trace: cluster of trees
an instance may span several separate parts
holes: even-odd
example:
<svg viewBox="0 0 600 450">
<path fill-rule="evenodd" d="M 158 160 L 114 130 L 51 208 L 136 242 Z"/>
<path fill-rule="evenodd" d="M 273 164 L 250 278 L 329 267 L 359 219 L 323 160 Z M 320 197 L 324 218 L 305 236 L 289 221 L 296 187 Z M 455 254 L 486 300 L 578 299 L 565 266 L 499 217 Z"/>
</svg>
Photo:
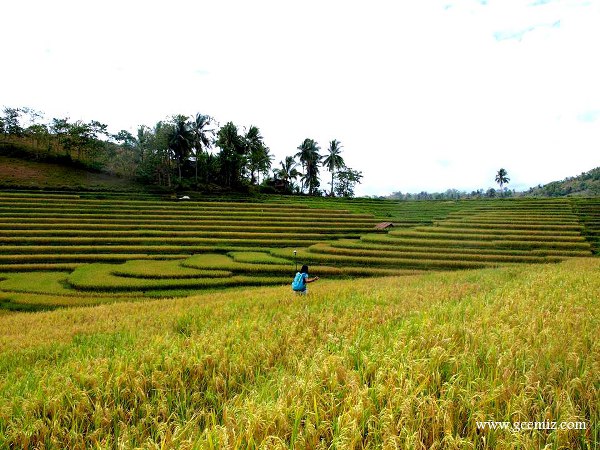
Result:
<svg viewBox="0 0 600 450">
<path fill-rule="evenodd" d="M 495 175 L 495 182 L 499 184 L 500 190 L 490 188 L 486 190 L 480 189 L 469 192 L 465 191 L 461 191 L 454 189 L 449 189 L 444 192 L 439 192 L 431 193 L 424 191 L 417 193 L 408 193 L 396 192 L 387 197 L 399 200 L 455 200 L 462 199 L 483 198 L 512 197 L 516 194 L 514 190 L 508 190 L 503 186 L 510 182 L 507 171 L 501 167 Z"/>
<path fill-rule="evenodd" d="M 342 144 L 337 140 L 332 140 L 325 154 L 321 156 L 319 145 L 312 139 L 305 139 L 297 149 L 297 153 L 286 157 L 273 168 L 274 157 L 266 145 L 258 127 L 254 126 L 241 130 L 231 121 L 221 127 L 211 116 L 198 113 L 194 116 L 177 115 L 156 123 L 154 127 L 139 126 L 135 135 L 123 129 L 115 134 L 109 133 L 107 125 L 93 120 L 88 123 L 81 121 L 72 122 L 67 118 L 53 119 L 48 123 L 41 123 L 42 114 L 29 108 L 4 108 L 0 123 L 0 139 L 5 143 L 27 143 L 27 147 L 36 159 L 59 157 L 121 176 L 134 178 L 144 183 L 183 189 L 203 189 L 222 188 L 232 190 L 248 190 L 252 185 L 265 192 L 296 193 L 353 197 L 355 185 L 361 181 L 362 173 L 346 166 L 341 155 Z M 328 190 L 320 188 L 320 169 L 326 169 L 332 175 Z"/>
<path fill-rule="evenodd" d="M 480 189 L 469 192 L 453 189 L 449 189 L 443 192 L 436 192 L 432 193 L 424 191 L 417 193 L 408 193 L 396 192 L 387 197 L 396 200 L 449 200 L 470 199 L 506 197 L 512 197 L 516 195 L 516 192 L 512 190 L 506 190 L 501 191 L 493 188 L 486 189 L 488 190 Z"/>
<path fill-rule="evenodd" d="M 107 130 L 108 126 L 94 120 L 87 123 L 82 121 L 69 122 L 69 118 L 54 118 L 48 123 L 41 123 L 42 114 L 30 108 L 3 108 L 4 115 L 0 117 L 0 136 L 3 142 L 25 144 L 27 149 L 31 151 L 36 159 L 61 159 L 71 161 L 77 161 L 92 168 L 100 169 L 102 165 L 102 160 L 108 156 L 110 142 L 105 141 L 111 137 Z"/>
<path fill-rule="evenodd" d="M 312 139 L 306 138 L 297 149 L 298 151 L 295 155 L 286 157 L 284 161 L 280 161 L 280 167 L 274 170 L 274 184 L 283 183 L 283 188 L 289 192 L 294 191 L 307 191 L 309 195 L 322 195 L 350 197 L 354 197 L 354 186 L 362 180 L 362 172 L 347 167 L 342 156 L 342 144 L 336 139 L 330 141 L 325 155 L 321 155 L 319 145 Z M 331 175 L 330 189 L 321 191 L 319 178 L 320 168 L 325 168 Z M 300 162 L 302 173 L 297 170 L 298 164 L 295 159 L 296 157 Z M 298 177 L 300 185 L 294 184 Z"/>
</svg>

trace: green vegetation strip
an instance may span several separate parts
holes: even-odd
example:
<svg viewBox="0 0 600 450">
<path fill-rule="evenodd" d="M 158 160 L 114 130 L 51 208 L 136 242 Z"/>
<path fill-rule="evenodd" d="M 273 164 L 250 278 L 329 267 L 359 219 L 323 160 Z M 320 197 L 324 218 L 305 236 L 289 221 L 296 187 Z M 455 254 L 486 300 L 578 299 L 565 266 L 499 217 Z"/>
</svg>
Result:
<svg viewBox="0 0 600 450">
<path fill-rule="evenodd" d="M 296 222 L 286 223 L 276 222 L 277 225 L 246 223 L 232 225 L 210 224 L 198 225 L 196 221 L 185 224 L 154 224 L 143 222 L 132 224 L 116 224 L 100 223 L 96 224 L 66 223 L 60 223 L 60 230 L 48 223 L 28 223 L 24 224 L 10 223 L 0 223 L 0 234 L 5 235 L 27 231 L 27 233 L 40 232 L 47 230 L 52 230 L 52 232 L 80 231 L 85 232 L 92 230 L 103 232 L 111 231 L 122 232 L 131 231 L 148 232 L 164 232 L 185 231 L 190 233 L 198 231 L 227 231 L 240 232 L 249 231 L 272 232 L 301 233 L 306 232 L 306 226 L 300 226 Z M 311 233 L 352 232 L 368 232 L 373 230 L 374 225 L 370 223 L 359 224 L 330 222 L 310 227 Z"/>
<path fill-rule="evenodd" d="M 221 277 L 228 277 L 232 275 L 231 271 L 217 270 L 199 270 L 182 267 L 181 262 L 185 260 L 165 261 L 144 261 L 130 260 L 123 264 L 115 267 L 111 273 L 116 276 L 127 277 L 157 279 L 169 278 L 176 279 L 208 278 Z"/>
<path fill-rule="evenodd" d="M 144 254 L 147 258 L 151 254 L 164 255 L 164 258 L 183 258 L 189 256 L 194 253 L 204 253 L 225 252 L 234 250 L 239 251 L 252 251 L 256 250 L 256 246 L 252 247 L 219 245 L 204 245 L 200 246 L 194 245 L 47 245 L 43 246 L 31 245 L 2 245 L 0 248 L 0 254 L 45 254 L 50 253 L 59 255 L 76 254 L 84 254 L 123 253 L 135 256 L 137 254 Z M 5 262 L 10 259 L 0 257 L 0 262 Z M 159 259 L 158 255 L 153 257 L 153 259 Z"/>
<path fill-rule="evenodd" d="M 278 238 L 282 237 L 300 240 L 307 239 L 318 240 L 324 232 L 320 232 L 311 230 L 310 231 L 299 229 L 297 233 L 287 230 L 282 231 L 278 233 L 274 232 L 270 233 L 266 232 L 259 228 L 251 228 L 244 231 L 225 231 L 216 224 L 211 231 L 174 231 L 152 230 L 102 230 L 102 229 L 90 230 L 0 230 L 0 243 L 4 238 L 11 237 L 21 237 L 25 238 L 34 237 L 97 237 L 101 238 L 110 237 L 159 237 L 164 239 L 177 238 L 199 237 L 203 238 L 212 237 L 241 239 L 248 238 Z M 358 235 L 360 233 L 348 231 L 341 233 L 336 229 L 328 228 L 325 232 L 330 238 L 334 238 L 348 234 Z"/>
<path fill-rule="evenodd" d="M 135 259 L 182 259 L 189 255 L 173 255 L 161 254 L 157 255 L 137 254 L 91 254 L 38 254 L 0 255 L 0 271 L 4 263 L 11 265 L 16 263 L 27 264 L 33 264 L 57 262 L 62 263 L 71 262 L 75 263 L 82 262 L 93 262 L 98 261 L 117 262 Z"/>
<path fill-rule="evenodd" d="M 297 255 L 300 260 L 307 263 L 330 264 L 341 266 L 365 266 L 370 267 L 374 266 L 424 270 L 446 270 L 469 269 L 489 267 L 496 267 L 498 263 L 483 261 L 438 260 L 429 258 L 413 258 L 348 256 L 342 255 L 313 253 L 305 249 L 297 249 Z M 274 256 L 282 256 L 290 254 L 290 249 L 272 249 L 271 252 Z"/>
<path fill-rule="evenodd" d="M 435 225 L 437 226 L 449 228 L 462 228 L 467 227 L 471 229 L 507 230 L 523 230 L 542 231 L 546 230 L 567 231 L 581 231 L 583 227 L 579 224 L 567 225 L 526 224 L 500 223 L 473 221 L 455 221 L 445 220 L 443 221 L 436 221 Z"/>
<path fill-rule="evenodd" d="M 389 231 L 389 236 L 395 238 L 413 238 L 436 239 L 469 240 L 513 240 L 517 239 L 520 241 L 537 241 L 543 238 L 563 242 L 582 242 L 586 239 L 580 235 L 541 235 L 536 233 L 506 234 L 491 232 L 476 232 L 468 233 L 436 231 L 432 226 L 427 232 L 421 231 Z"/>
<path fill-rule="evenodd" d="M 497 240 L 484 241 L 482 240 L 440 239 L 395 238 L 387 236 L 368 235 L 361 237 L 362 241 L 369 242 L 384 243 L 390 245 L 406 245 L 427 247 L 432 246 L 460 247 L 485 248 L 496 248 L 525 250 L 544 249 L 557 249 L 573 251 L 574 250 L 589 251 L 590 247 L 588 243 L 584 242 L 555 242 L 550 240 L 542 241 Z"/>
<path fill-rule="evenodd" d="M 124 216 L 135 215 L 139 217 L 163 217 L 167 218 L 172 217 L 179 218 L 204 217 L 218 218 L 230 216 L 232 210 L 229 208 L 222 211 L 207 212 L 199 211 L 179 211 L 175 212 L 167 211 L 145 211 L 144 214 L 137 214 L 141 211 L 124 209 L 120 210 L 116 209 L 107 211 L 101 210 L 86 210 L 62 208 L 40 210 L 39 208 L 24 208 L 13 207 L 9 208 L 0 209 L 0 217 L 10 216 L 33 217 L 80 217 L 99 218 L 109 216 Z M 284 215 L 288 217 L 321 218 L 333 219 L 344 218 L 372 218 L 372 215 L 367 215 L 329 212 L 317 213 L 310 210 L 305 212 L 253 211 L 236 211 L 236 216 L 243 217 L 256 217 L 258 216 L 276 218 Z"/>
<path fill-rule="evenodd" d="M 289 264 L 291 263 L 290 259 L 275 257 L 266 252 L 244 252 L 236 251 L 234 252 L 229 252 L 228 255 L 233 258 L 235 262 L 243 263 L 260 264 Z"/>
<path fill-rule="evenodd" d="M 107 245 L 114 244 L 119 245 L 135 243 L 139 245 L 159 245 L 165 242 L 165 238 L 147 237 L 107 237 L 105 238 L 95 237 L 0 237 L 0 244 L 46 245 L 60 244 L 65 245 L 87 245 L 102 244 Z M 307 238 L 306 235 L 294 235 L 292 239 L 285 238 L 280 235 L 271 236 L 271 239 L 265 238 L 257 239 L 250 236 L 244 237 L 239 235 L 235 238 L 220 237 L 208 238 L 171 238 L 167 241 L 173 245 L 177 244 L 182 245 L 186 244 L 191 245 L 259 246 L 278 246 L 308 245 L 319 242 L 325 238 L 318 235 L 312 238 Z M 338 236 L 334 235 L 327 235 L 327 238 L 349 237 L 343 234 Z M 273 239 L 278 236 L 281 239 Z"/>
<path fill-rule="evenodd" d="M 13 215 L 0 217 L 0 222 L 9 224 L 14 223 L 18 224 L 25 223 L 39 224 L 41 220 L 43 224 L 70 224 L 74 223 L 91 224 L 105 224 L 112 225 L 116 224 L 153 225 L 157 224 L 170 225 L 174 225 L 215 224 L 215 217 L 209 217 L 203 216 L 192 218 L 158 218 L 152 215 L 144 216 L 137 215 L 121 216 L 104 215 L 102 216 L 91 218 L 83 216 L 70 216 L 59 218 L 46 216 L 36 217 L 20 217 L 16 218 Z M 241 223 L 267 223 L 267 226 L 273 225 L 274 220 L 279 226 L 288 225 L 298 226 L 298 224 L 312 223 L 325 224 L 333 223 L 337 224 L 360 225 L 374 225 L 378 222 L 372 218 L 362 219 L 354 217 L 333 219 L 318 217 L 294 217 L 292 221 L 286 217 L 275 220 L 270 217 L 259 216 L 245 217 L 239 217 L 233 214 L 228 216 L 218 216 L 218 224 L 230 222 Z"/>
<path fill-rule="evenodd" d="M 221 270 L 230 270 L 235 273 L 244 274 L 276 274 L 289 277 L 290 283 L 296 271 L 296 266 L 292 261 L 288 261 L 288 264 L 275 264 L 271 263 L 265 264 L 255 262 L 249 263 L 237 262 L 225 255 L 211 254 L 204 255 L 196 255 L 181 262 L 181 266 L 204 270 L 208 269 Z M 419 271 L 411 270 L 383 269 L 366 266 L 360 267 L 334 267 L 319 265 L 310 268 L 311 273 L 327 276 L 339 277 L 348 276 L 376 276 L 409 275 L 417 273 Z M 285 249 L 280 252 L 271 249 L 271 254 L 275 257 L 285 260 L 293 255 L 292 249 Z M 297 258 L 301 258 L 302 253 L 299 249 Z"/>
<path fill-rule="evenodd" d="M 70 285 L 79 290 L 90 291 L 131 291 L 151 289 L 175 289 L 225 287 L 247 285 L 258 285 L 281 284 L 286 283 L 287 279 L 273 277 L 223 276 L 223 271 L 219 271 L 220 277 L 214 278 L 208 277 L 195 279 L 143 279 L 127 277 L 120 277 L 113 274 L 115 267 L 109 264 L 90 264 L 77 269 L 66 279 Z"/>
<path fill-rule="evenodd" d="M 0 264 L 0 270 L 4 272 L 19 272 L 42 271 L 65 271 L 69 272 L 73 270 L 81 265 L 81 263 L 34 263 L 30 264 L 24 263 L 26 264 Z"/>
<path fill-rule="evenodd" d="M 450 234 L 473 235 L 516 236 L 526 238 L 533 236 L 537 236 L 553 238 L 572 237 L 580 237 L 580 230 L 537 230 L 517 230 L 508 228 L 504 229 L 493 229 L 487 228 L 483 229 L 479 227 L 471 227 L 466 223 L 462 228 L 452 227 L 446 227 L 445 224 L 441 224 L 433 227 L 416 227 L 412 229 L 417 232 Z"/>
<path fill-rule="evenodd" d="M 424 259 L 472 261 L 491 262 L 524 263 L 535 263 L 558 262 L 562 259 L 557 257 L 528 256 L 497 254 L 493 255 L 477 253 L 464 253 L 458 250 L 436 253 L 429 248 L 420 252 L 412 251 L 376 250 L 372 250 L 349 248 L 333 247 L 326 244 L 316 244 L 308 248 L 309 253 L 315 253 L 327 255 L 340 255 L 358 257 L 372 257 Z"/>
<path fill-rule="evenodd" d="M 573 257 L 584 256 L 582 257 L 590 256 L 589 250 L 577 250 L 573 251 L 567 250 L 537 249 L 522 250 L 506 249 L 484 248 L 469 248 L 462 245 L 459 250 L 453 246 L 444 247 L 434 246 L 396 245 L 398 242 L 393 245 L 382 243 L 367 242 L 364 238 L 360 240 L 341 240 L 328 243 L 327 245 L 334 248 L 346 249 L 389 251 L 396 251 L 416 253 L 455 253 L 458 251 L 463 254 L 499 255 L 532 256 L 566 256 Z"/>
</svg>

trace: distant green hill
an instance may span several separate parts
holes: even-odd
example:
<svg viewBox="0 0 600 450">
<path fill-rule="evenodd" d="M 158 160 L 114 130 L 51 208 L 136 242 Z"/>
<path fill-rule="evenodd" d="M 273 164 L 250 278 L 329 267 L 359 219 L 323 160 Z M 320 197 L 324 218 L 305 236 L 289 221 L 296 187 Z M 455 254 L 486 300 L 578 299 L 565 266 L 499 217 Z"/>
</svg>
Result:
<svg viewBox="0 0 600 450">
<path fill-rule="evenodd" d="M 561 181 L 557 181 L 531 188 L 524 195 L 551 197 L 572 196 L 596 196 L 600 195 L 600 167 L 598 167 L 575 177 L 568 177 Z"/>
</svg>

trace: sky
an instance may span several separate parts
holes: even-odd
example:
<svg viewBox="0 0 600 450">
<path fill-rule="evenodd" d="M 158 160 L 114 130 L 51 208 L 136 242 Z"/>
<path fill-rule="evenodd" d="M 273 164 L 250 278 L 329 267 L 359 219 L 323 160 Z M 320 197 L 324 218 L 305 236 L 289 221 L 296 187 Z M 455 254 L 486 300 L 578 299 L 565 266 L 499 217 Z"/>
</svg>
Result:
<svg viewBox="0 0 600 450">
<path fill-rule="evenodd" d="M 332 139 L 342 141 L 345 164 L 364 173 L 357 195 L 385 195 L 395 192 L 444 191 L 451 188 L 468 191 L 495 187 L 494 178 L 499 168 L 507 169 L 510 188 L 519 190 L 576 175 L 600 165 L 600 0 L 310 0 L 116 1 L 18 0 L 2 4 L 0 106 L 27 106 L 44 112 L 47 119 L 58 117 L 105 122 L 114 133 L 122 128 L 134 133 L 139 125 L 151 125 L 174 114 L 209 114 L 222 125 L 231 120 L 241 129 L 256 124 L 275 157 L 274 164 L 294 153 L 305 138 L 316 139 L 324 154 Z M 328 188 L 329 173 L 322 171 L 322 187 Z"/>
</svg>

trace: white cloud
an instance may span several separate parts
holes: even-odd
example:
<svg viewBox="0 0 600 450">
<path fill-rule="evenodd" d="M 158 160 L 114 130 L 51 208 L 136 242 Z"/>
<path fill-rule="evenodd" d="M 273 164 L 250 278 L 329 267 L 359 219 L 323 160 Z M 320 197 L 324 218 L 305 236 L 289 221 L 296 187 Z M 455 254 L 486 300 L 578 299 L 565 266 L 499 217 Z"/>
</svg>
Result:
<svg viewBox="0 0 600 450">
<path fill-rule="evenodd" d="M 290 2 L 267 1 L 173 2 L 107 1 L 93 5 L 87 2 L 24 0 L 4 5 L 5 25 L 0 32 L 3 42 L 14 42 L 2 55 L 9 69 L 0 72 L 0 104 L 25 105 L 44 110 L 48 115 L 101 120 L 115 129 L 151 124 L 171 114 L 203 112 L 213 115 L 222 123 L 231 120 L 240 126 L 256 124 L 279 160 L 292 153 L 305 137 L 315 138 L 324 149 L 331 138 L 343 141 L 346 162 L 365 174 L 359 193 L 380 194 L 396 191 L 444 190 L 451 187 L 468 190 L 492 186 L 495 170 L 505 166 L 514 185 L 528 186 L 563 178 L 597 166 L 600 143 L 600 122 L 593 113 L 600 110 L 600 69 L 596 62 L 596 43 L 600 41 L 600 6 L 571 1 L 525 2 L 520 0 L 458 1 L 363 2 L 342 0 Z M 497 40 L 499 33 L 514 38 Z"/>
</svg>

